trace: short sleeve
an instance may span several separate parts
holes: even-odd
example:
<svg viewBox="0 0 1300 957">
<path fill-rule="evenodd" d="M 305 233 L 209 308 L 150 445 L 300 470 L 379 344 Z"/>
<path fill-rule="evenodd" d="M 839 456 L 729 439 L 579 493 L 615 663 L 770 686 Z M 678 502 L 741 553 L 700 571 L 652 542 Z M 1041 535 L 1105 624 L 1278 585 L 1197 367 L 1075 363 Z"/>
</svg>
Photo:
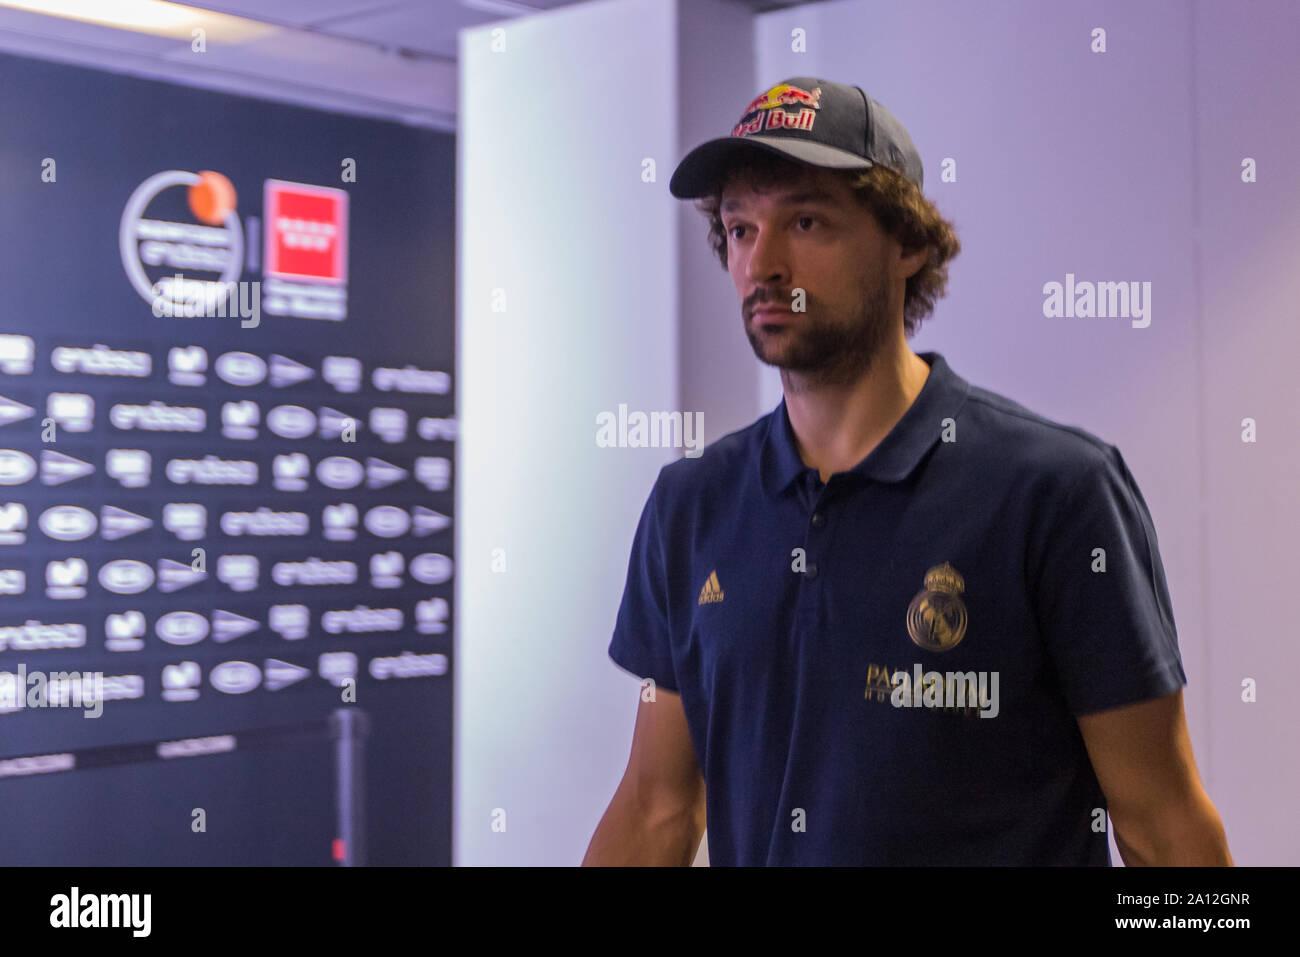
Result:
<svg viewBox="0 0 1300 957">
<path fill-rule="evenodd" d="M 620 667 L 641 678 L 652 678 L 657 686 L 677 693 L 678 687 L 671 651 L 671 635 L 669 624 L 664 543 L 662 539 L 656 502 L 659 485 L 657 481 L 642 511 L 635 534 L 630 556 L 625 587 L 609 649 L 609 656 Z"/>
<path fill-rule="evenodd" d="M 1036 583 L 1034 601 L 1042 634 L 1071 712 L 1076 716 L 1161 697 L 1186 685 L 1166 580 L 1149 511 L 1117 448 L 1107 445 L 1104 460 L 1090 463 L 1054 511 Z"/>
</svg>

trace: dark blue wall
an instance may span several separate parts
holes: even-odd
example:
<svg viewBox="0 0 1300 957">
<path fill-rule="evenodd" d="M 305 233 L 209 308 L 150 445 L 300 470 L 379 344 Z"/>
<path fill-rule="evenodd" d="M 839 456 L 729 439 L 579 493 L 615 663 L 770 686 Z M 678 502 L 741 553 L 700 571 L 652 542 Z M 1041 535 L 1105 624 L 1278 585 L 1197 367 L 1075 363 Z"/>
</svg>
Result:
<svg viewBox="0 0 1300 957">
<path fill-rule="evenodd" d="M 26 545 L 0 547 L 0 568 L 26 569 L 26 594 L 0 597 L 0 624 L 83 622 L 88 628 L 85 648 L 38 652 L 0 651 L 0 669 L 94 670 L 145 677 L 142 700 L 108 702 L 100 719 L 86 719 L 80 710 L 45 708 L 0 715 L 0 757 L 313 724 L 338 707 L 357 707 L 371 716 L 366 791 L 370 864 L 450 864 L 452 667 L 442 676 L 374 681 L 365 666 L 376 655 L 452 653 L 453 620 L 443 635 L 418 634 L 413 627 L 415 602 L 438 595 L 451 602 L 452 582 L 378 590 L 369 586 L 368 556 L 383 551 L 452 553 L 453 527 L 425 537 L 375 538 L 361 528 L 354 543 L 328 542 L 321 534 L 321 509 L 328 504 L 425 506 L 453 516 L 453 490 L 431 491 L 412 479 L 381 489 L 331 490 L 312 478 L 305 492 L 278 491 L 270 483 L 275 454 L 302 450 L 314 464 L 325 455 L 375 456 L 409 469 L 417 456 L 454 457 L 452 441 L 423 441 L 413 433 L 420 416 L 453 417 L 455 396 L 378 392 L 369 381 L 374 366 L 412 366 L 454 373 L 454 138 L 450 135 L 0 54 L 0 331 L 33 337 L 37 363 L 33 375 L 0 375 L 0 396 L 36 407 L 36 416 L 0 427 L 0 448 L 24 451 L 38 461 L 46 448 L 92 462 L 95 475 L 52 488 L 39 479 L 0 489 L 0 502 L 23 502 L 29 513 Z M 0 779 L 0 864 L 329 864 L 335 828 L 332 750 L 327 737 L 224 754 Z M 223 318 L 157 318 L 128 282 L 118 250 L 119 224 L 127 197 L 148 176 L 171 169 L 221 171 L 237 189 L 239 217 L 262 217 L 263 181 L 271 178 L 345 189 L 349 195 L 348 319 L 336 322 L 267 315 L 255 330 Z M 173 593 L 113 594 L 95 580 L 98 567 L 112 559 L 189 561 L 194 545 L 207 551 L 208 580 Z M 153 528 L 120 540 L 54 541 L 36 526 L 43 509 L 63 504 L 128 509 L 154 519 Z M 231 350 L 286 355 L 317 369 L 314 380 L 287 388 L 236 388 L 214 375 L 213 359 Z M 154 620 L 173 609 L 209 614 L 221 608 L 262 621 L 261 629 L 230 642 L 173 647 L 154 635 Z M 49 359 L 54 346 L 96 344 L 151 353 L 154 373 L 144 379 L 54 372 Z M 336 408 L 362 423 L 354 446 L 322 438 L 284 439 L 266 429 L 266 413 L 280 403 Z M 209 684 L 210 667 L 230 658 L 261 664 L 272 657 L 313 669 L 312 677 L 277 691 L 224 694 Z M 205 408 L 208 427 L 200 434 L 116 430 L 107 419 L 112 403 L 155 401 Z M 254 487 L 172 485 L 162 473 L 167 458 L 206 456 L 257 460 L 261 477 Z M 271 562 L 312 558 L 356 561 L 360 574 L 356 586 L 282 587 L 270 582 Z M 227 537 L 217 524 L 223 510 L 306 511 L 311 533 L 301 537 Z M 96 403 L 94 429 L 43 444 L 38 427 L 51 391 L 91 393 Z M 407 627 L 401 632 L 328 635 L 319 626 L 323 610 L 401 606 Z M 45 596 L 45 562 L 83 556 L 91 569 L 86 599 L 53 601 Z M 126 609 L 142 610 L 149 623 L 143 650 L 115 653 L 104 649 L 104 617 Z M 153 455 L 152 484 L 128 490 L 104 473 L 109 448 L 143 448 Z M 355 651 L 360 671 L 356 705 L 343 705 L 338 689 L 314 673 L 321 652 Z M 166 502 L 201 502 L 209 509 L 207 538 L 184 543 L 162 527 Z M 200 388 L 172 385 L 167 376 L 168 348 L 189 345 L 208 349 L 207 384 Z M 192 703 L 161 699 L 161 668 L 185 659 L 203 666 L 202 694 Z M 262 423 L 254 443 L 222 437 L 221 405 L 244 398 L 260 403 Z M 214 574 L 222 553 L 255 554 L 262 560 L 257 591 L 234 593 Z M 305 603 L 312 611 L 311 635 L 291 642 L 268 629 L 265 609 L 276 603 Z M 344 396 L 320 378 L 321 360 L 329 354 L 358 357 L 365 368 L 362 391 Z M 375 406 L 406 408 L 413 431 L 402 444 L 386 444 L 363 427 Z M 191 221 L 179 188 L 151 206 L 151 214 Z M 207 813 L 207 833 L 191 831 L 191 811 L 201 806 Z M 57 160 L 57 182 L 41 182 L 43 158 Z M 344 157 L 356 159 L 356 183 L 339 179 Z M 262 280 L 260 265 L 241 278 Z"/>
</svg>

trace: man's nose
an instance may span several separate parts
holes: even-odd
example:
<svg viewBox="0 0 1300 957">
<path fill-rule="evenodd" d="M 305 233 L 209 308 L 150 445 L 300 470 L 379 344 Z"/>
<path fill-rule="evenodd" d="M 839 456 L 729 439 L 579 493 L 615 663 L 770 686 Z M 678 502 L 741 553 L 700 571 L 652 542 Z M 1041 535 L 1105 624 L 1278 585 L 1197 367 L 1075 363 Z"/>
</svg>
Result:
<svg viewBox="0 0 1300 957">
<path fill-rule="evenodd" d="M 746 276 L 752 284 L 788 285 L 789 274 L 788 251 L 781 236 L 770 229 L 763 229 L 754 240 L 746 266 Z"/>
</svg>

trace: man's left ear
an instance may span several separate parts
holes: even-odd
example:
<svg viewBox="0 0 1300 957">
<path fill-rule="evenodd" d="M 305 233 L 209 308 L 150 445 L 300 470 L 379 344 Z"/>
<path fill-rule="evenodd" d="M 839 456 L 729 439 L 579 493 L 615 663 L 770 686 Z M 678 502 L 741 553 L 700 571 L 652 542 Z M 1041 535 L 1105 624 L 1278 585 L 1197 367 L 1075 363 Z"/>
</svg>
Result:
<svg viewBox="0 0 1300 957">
<path fill-rule="evenodd" d="M 906 274 L 909 278 L 921 269 L 927 261 L 930 247 L 926 244 L 918 247 L 903 248 L 901 258 L 907 270 Z"/>
</svg>

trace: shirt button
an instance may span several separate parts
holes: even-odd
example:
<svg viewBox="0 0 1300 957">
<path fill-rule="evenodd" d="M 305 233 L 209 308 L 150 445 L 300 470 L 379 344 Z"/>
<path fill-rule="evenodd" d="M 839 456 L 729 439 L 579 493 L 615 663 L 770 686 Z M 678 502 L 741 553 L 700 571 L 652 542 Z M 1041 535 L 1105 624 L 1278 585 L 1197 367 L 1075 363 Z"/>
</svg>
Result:
<svg viewBox="0 0 1300 957">
<path fill-rule="evenodd" d="M 818 567 L 815 563 L 811 563 L 807 566 L 805 574 L 810 579 L 815 579 L 818 574 Z"/>
<path fill-rule="evenodd" d="M 824 514 L 820 512 L 815 512 L 811 518 L 812 527 L 819 528 L 825 525 L 825 518 Z"/>
</svg>

